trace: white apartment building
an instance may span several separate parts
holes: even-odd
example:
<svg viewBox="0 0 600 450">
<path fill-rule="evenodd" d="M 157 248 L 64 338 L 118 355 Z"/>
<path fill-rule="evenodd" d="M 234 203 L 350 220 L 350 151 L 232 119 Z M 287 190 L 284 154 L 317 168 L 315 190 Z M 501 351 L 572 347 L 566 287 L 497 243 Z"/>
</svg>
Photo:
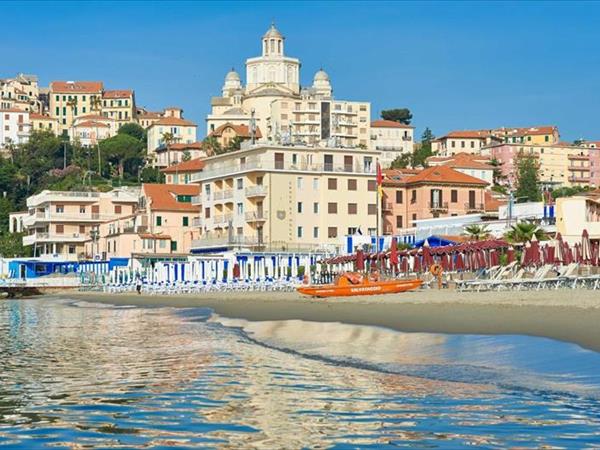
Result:
<svg viewBox="0 0 600 450">
<path fill-rule="evenodd" d="M 44 256 L 55 255 L 66 260 L 74 260 L 93 257 L 85 253 L 85 243 L 94 239 L 94 232 L 102 222 L 129 215 L 134 213 L 139 199 L 139 188 L 121 188 L 106 193 L 94 192 L 67 192 L 46 190 L 27 199 L 27 205 L 29 214 L 25 217 L 19 217 L 27 235 L 23 237 L 23 245 L 34 247 L 34 256 Z"/>
<path fill-rule="evenodd" d="M 245 146 L 240 150 L 204 159 L 204 168 L 192 176 L 191 182 L 200 183 L 200 195 L 192 200 L 202 208 L 197 222 L 202 237 L 191 245 L 196 251 L 208 248 L 225 248 L 237 245 L 255 248 L 285 250 L 337 246 L 341 236 L 359 231 L 365 234 L 376 232 L 377 189 L 375 176 L 378 153 L 368 150 L 298 146 L 275 146 L 258 144 Z"/>
<path fill-rule="evenodd" d="M 169 165 L 169 162 L 164 162 L 164 158 L 158 158 L 158 153 L 167 148 L 167 142 L 164 140 L 166 133 L 170 133 L 173 138 L 169 145 L 176 144 L 192 144 L 196 142 L 197 125 L 191 121 L 178 117 L 168 116 L 160 119 L 149 126 L 147 130 L 147 145 L 148 155 L 154 158 L 154 166 L 159 167 L 165 167 Z M 167 151 L 167 156 L 170 157 L 171 153 Z"/>
<path fill-rule="evenodd" d="M 27 142 L 31 131 L 31 126 L 29 112 L 14 108 L 10 109 L 0 109 L 0 149 L 5 149 L 11 145 L 15 145 Z"/>
<path fill-rule="evenodd" d="M 40 91 L 37 77 L 34 75 L 19 74 L 14 78 L 0 79 L 0 109 L 18 109 L 24 111 L 41 113 L 43 110 L 43 105 L 39 98 Z"/>
<path fill-rule="evenodd" d="M 371 148 L 381 152 L 380 162 L 383 168 L 387 168 L 395 159 L 403 154 L 409 154 L 413 152 L 414 142 L 414 127 L 389 120 L 376 120 L 371 123 Z"/>
</svg>

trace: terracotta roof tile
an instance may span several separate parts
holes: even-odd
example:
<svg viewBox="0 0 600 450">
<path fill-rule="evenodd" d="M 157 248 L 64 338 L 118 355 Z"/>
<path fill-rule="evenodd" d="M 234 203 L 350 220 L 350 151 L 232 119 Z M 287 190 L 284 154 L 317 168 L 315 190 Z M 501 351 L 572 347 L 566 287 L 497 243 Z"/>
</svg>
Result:
<svg viewBox="0 0 600 450">
<path fill-rule="evenodd" d="M 90 120 L 82 122 L 81 122 L 74 126 L 76 128 L 93 127 L 110 128 L 110 126 L 104 123 L 96 121 Z"/>
<path fill-rule="evenodd" d="M 171 236 L 169 235 L 162 234 L 140 233 L 139 236 L 140 238 L 145 239 L 165 240 L 171 240 Z"/>
<path fill-rule="evenodd" d="M 108 90 L 103 93 L 103 98 L 109 99 L 113 99 L 126 98 L 132 97 L 134 91 L 130 90 Z"/>
<path fill-rule="evenodd" d="M 161 117 L 158 121 L 152 124 L 151 126 L 160 125 L 191 126 L 196 127 L 197 125 L 196 124 L 192 122 L 187 120 L 174 117 Z"/>
<path fill-rule="evenodd" d="M 94 81 L 76 81 L 72 82 L 58 81 L 54 81 L 50 83 L 50 91 L 56 93 L 100 93 L 103 89 L 103 83 Z"/>
<path fill-rule="evenodd" d="M 197 172 L 203 169 L 205 165 L 203 158 L 196 158 L 169 167 L 161 170 L 164 173 L 172 173 L 193 172 Z"/>
<path fill-rule="evenodd" d="M 30 119 L 37 120 L 48 120 L 55 121 L 59 120 L 57 118 L 53 118 L 49 116 L 37 113 L 30 113 Z"/>
<path fill-rule="evenodd" d="M 28 113 L 30 112 L 26 111 L 16 108 L 6 108 L 4 109 L 0 109 L 0 112 L 4 112 L 21 113 L 25 113 L 30 114 Z"/>
<path fill-rule="evenodd" d="M 374 128 L 414 128 L 413 126 L 407 125 L 393 121 L 389 120 L 376 120 L 371 122 L 371 127 Z"/>
<path fill-rule="evenodd" d="M 143 184 L 142 191 L 148 199 L 148 204 L 151 210 L 180 211 L 199 212 L 199 207 L 187 202 L 177 202 L 177 195 L 196 196 L 200 194 L 200 186 L 196 184 Z"/>
<path fill-rule="evenodd" d="M 489 161 L 489 159 L 477 155 L 473 155 L 462 152 L 450 157 L 431 157 L 426 160 L 430 163 L 439 163 L 439 165 L 443 165 L 454 168 L 472 169 L 493 170 L 493 166 L 482 161 Z"/>
<path fill-rule="evenodd" d="M 454 183 L 459 184 L 463 184 L 480 185 L 484 186 L 488 184 L 486 181 L 462 173 L 447 166 L 443 165 L 428 168 L 423 170 L 416 175 L 410 177 L 404 180 L 404 184 L 427 183 L 435 183 L 450 184 Z"/>
<path fill-rule="evenodd" d="M 486 212 L 491 212 L 498 211 L 500 206 L 506 204 L 507 202 L 506 200 L 504 201 L 501 200 L 496 198 L 491 192 L 487 191 L 485 192 L 484 203 L 484 208 Z"/>
<path fill-rule="evenodd" d="M 228 128 L 232 128 L 235 132 L 237 136 L 248 138 L 251 138 L 249 127 L 246 125 L 235 125 L 229 122 L 220 126 L 209 134 L 209 136 L 216 136 L 214 137 L 222 136 L 224 130 Z M 256 133 L 255 138 L 262 138 L 262 134 L 259 127 L 256 128 Z"/>
<path fill-rule="evenodd" d="M 189 149 L 192 150 L 202 150 L 204 149 L 203 144 L 202 142 L 194 142 L 192 143 L 175 143 L 170 145 L 170 149 L 180 151 Z"/>
</svg>

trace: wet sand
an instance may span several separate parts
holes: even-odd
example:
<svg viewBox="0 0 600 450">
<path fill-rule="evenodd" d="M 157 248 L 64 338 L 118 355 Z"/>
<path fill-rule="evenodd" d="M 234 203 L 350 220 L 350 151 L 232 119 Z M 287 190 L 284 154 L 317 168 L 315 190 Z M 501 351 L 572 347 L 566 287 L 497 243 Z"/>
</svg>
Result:
<svg viewBox="0 0 600 450">
<path fill-rule="evenodd" d="M 469 334 L 515 334 L 545 337 L 575 343 L 592 350 L 600 352 L 600 292 L 588 290 L 562 290 L 542 291 L 465 293 L 449 290 L 426 290 L 395 295 L 369 296 L 349 298 L 312 299 L 303 297 L 296 293 L 258 292 L 234 293 L 221 293 L 157 296 L 129 294 L 108 294 L 93 292 L 68 292 L 60 297 L 121 305 L 188 307 L 207 307 L 224 317 L 245 319 L 252 321 L 281 320 L 298 320 L 379 326 L 405 332 L 423 332 Z"/>
</svg>

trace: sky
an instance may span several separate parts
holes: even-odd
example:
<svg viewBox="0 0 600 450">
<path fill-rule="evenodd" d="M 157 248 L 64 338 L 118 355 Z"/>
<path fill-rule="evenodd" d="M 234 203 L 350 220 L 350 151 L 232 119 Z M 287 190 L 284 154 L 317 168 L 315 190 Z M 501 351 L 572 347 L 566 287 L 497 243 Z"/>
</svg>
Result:
<svg viewBox="0 0 600 450">
<path fill-rule="evenodd" d="M 273 21 L 286 38 L 285 54 L 301 59 L 301 83 L 308 86 L 320 66 L 328 72 L 337 99 L 371 102 L 373 119 L 384 109 L 408 107 L 413 113 L 417 137 L 428 126 L 438 137 L 451 130 L 518 126 L 559 125 L 562 139 L 600 140 L 600 3 L 554 2 L 332 2 L 70 2 L 0 2 L 0 77 L 11 77 L 20 72 L 36 74 L 44 87 L 54 80 L 103 80 L 106 89 L 135 89 L 137 104 L 156 111 L 168 106 L 182 106 L 185 117 L 198 123 L 199 139 L 205 135 L 205 116 L 209 111 L 210 97 L 219 95 L 225 74 L 232 66 L 245 78 L 245 58 L 261 55 L 261 37 Z"/>
</svg>

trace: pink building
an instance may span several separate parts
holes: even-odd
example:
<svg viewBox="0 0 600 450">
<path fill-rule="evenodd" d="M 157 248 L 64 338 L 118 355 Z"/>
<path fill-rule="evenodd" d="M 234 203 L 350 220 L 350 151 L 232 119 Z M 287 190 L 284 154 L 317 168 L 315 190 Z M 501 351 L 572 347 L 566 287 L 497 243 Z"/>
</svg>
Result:
<svg viewBox="0 0 600 450">
<path fill-rule="evenodd" d="M 384 234 L 394 234 L 404 228 L 413 227 L 416 220 L 441 217 L 446 217 L 485 212 L 485 189 L 488 184 L 486 181 L 467 175 L 447 166 L 437 166 L 423 170 L 416 174 L 407 173 L 403 171 L 391 170 L 385 171 L 385 177 L 383 182 L 384 196 L 383 200 L 384 226 Z"/>
</svg>

